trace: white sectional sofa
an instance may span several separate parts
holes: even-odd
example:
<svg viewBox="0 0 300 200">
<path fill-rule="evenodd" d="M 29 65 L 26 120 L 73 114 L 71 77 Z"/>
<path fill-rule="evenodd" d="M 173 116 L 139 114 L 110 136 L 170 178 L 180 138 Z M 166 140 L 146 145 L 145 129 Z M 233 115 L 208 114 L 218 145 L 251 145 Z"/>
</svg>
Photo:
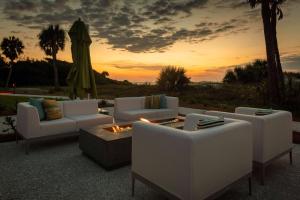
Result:
<svg viewBox="0 0 300 200">
<path fill-rule="evenodd" d="M 255 112 L 259 110 L 258 108 L 239 107 L 235 109 L 235 113 L 222 112 L 216 111 L 207 111 L 206 114 L 210 115 L 227 117 L 228 118 L 243 120 L 247 121 L 253 124 L 253 160 L 255 166 L 259 167 L 261 175 L 261 184 L 264 184 L 265 168 L 274 160 L 288 153 L 290 154 L 290 161 L 292 164 L 292 115 L 290 112 L 278 110 L 273 110 L 273 113 L 268 115 L 260 116 L 255 115 Z"/>
<path fill-rule="evenodd" d="M 137 122 L 133 123 L 132 147 L 132 195 L 134 195 L 134 190 L 135 180 L 138 180 L 150 186 L 164 194 L 168 199 L 199 200 L 209 198 L 213 198 L 219 195 L 228 187 L 233 183 L 243 178 L 249 178 L 249 192 L 251 192 L 252 152 L 252 125 L 248 122 L 239 120 L 225 119 L 225 125 L 198 130 L 195 129 L 200 118 L 216 118 L 216 117 L 197 114 L 189 114 L 186 119 L 183 130 L 168 127 L 144 122 Z"/>
<path fill-rule="evenodd" d="M 17 122 L 16 127 L 19 134 L 25 139 L 26 149 L 26 153 L 28 153 L 28 149 L 31 142 L 38 140 L 45 139 L 51 136 L 58 137 L 58 136 L 77 135 L 80 128 L 98 125 L 103 124 L 112 123 L 114 119 L 110 116 L 101 114 L 98 114 L 98 104 L 97 100 L 76 100 L 72 101 L 61 101 L 59 102 L 63 116 L 61 119 L 54 120 L 48 121 L 40 121 L 37 109 L 31 105 L 27 102 L 19 103 L 17 113 Z"/>
<path fill-rule="evenodd" d="M 171 97 L 167 96 L 166 98 L 167 102 L 167 108 L 159 109 L 145 109 L 145 97 L 130 97 L 116 98 L 114 101 L 114 116 L 115 120 L 120 121 L 134 121 L 140 119 L 141 117 L 149 119 L 162 119 L 173 118 L 177 116 L 178 114 L 178 98 L 176 97 Z"/>
</svg>

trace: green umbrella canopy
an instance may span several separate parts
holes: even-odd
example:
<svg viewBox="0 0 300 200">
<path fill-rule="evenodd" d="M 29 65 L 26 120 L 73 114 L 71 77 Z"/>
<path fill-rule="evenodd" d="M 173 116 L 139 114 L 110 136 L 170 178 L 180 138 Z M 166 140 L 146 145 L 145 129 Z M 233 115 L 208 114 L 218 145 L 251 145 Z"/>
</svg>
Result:
<svg viewBox="0 0 300 200">
<path fill-rule="evenodd" d="M 87 97 L 88 92 L 92 98 L 97 98 L 97 90 L 93 70 L 91 65 L 90 52 L 89 47 L 92 42 L 88 32 L 88 29 L 84 22 L 79 19 L 75 21 L 68 33 L 71 39 L 71 47 L 73 63 L 73 66 L 70 71 L 67 78 L 67 82 L 70 88 L 70 96 L 73 100 L 78 97 L 81 99 Z"/>
</svg>

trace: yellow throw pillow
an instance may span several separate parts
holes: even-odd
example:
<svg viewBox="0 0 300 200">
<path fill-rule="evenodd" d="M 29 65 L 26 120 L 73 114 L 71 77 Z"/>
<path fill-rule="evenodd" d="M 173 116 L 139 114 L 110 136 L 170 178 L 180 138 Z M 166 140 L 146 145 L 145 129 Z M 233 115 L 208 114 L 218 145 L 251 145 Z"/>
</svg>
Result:
<svg viewBox="0 0 300 200">
<path fill-rule="evenodd" d="M 62 114 L 59 104 L 56 100 L 45 99 L 44 101 L 43 99 L 43 105 L 46 116 L 46 119 L 49 120 L 53 120 L 62 118 Z"/>
<path fill-rule="evenodd" d="M 151 109 L 159 109 L 160 107 L 160 95 L 154 95 L 152 96 Z"/>
</svg>

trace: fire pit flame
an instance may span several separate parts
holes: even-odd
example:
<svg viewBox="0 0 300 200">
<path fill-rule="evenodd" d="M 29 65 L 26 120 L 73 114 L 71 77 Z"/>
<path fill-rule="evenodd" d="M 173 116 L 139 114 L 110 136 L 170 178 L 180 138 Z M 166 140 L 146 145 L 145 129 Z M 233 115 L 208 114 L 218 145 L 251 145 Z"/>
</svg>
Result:
<svg viewBox="0 0 300 200">
<path fill-rule="evenodd" d="M 121 127 L 117 125 L 116 125 L 112 127 L 113 133 L 117 133 L 115 134 L 130 130 L 132 128 L 128 126 L 129 127 Z"/>
<path fill-rule="evenodd" d="M 140 118 L 140 121 L 147 122 L 147 123 L 151 123 L 148 119 L 142 118 Z"/>
</svg>

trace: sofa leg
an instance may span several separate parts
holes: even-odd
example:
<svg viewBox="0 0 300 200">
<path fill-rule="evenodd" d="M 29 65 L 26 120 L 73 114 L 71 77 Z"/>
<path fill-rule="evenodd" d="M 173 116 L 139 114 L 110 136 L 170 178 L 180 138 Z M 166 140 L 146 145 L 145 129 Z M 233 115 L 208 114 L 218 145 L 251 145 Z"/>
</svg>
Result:
<svg viewBox="0 0 300 200">
<path fill-rule="evenodd" d="M 131 193 L 132 197 L 134 197 L 135 189 L 135 179 L 133 173 L 132 176 L 132 195 Z"/>
<path fill-rule="evenodd" d="M 249 192 L 249 196 L 252 196 L 252 179 L 251 175 L 248 179 Z"/>
<path fill-rule="evenodd" d="M 293 160 L 292 149 L 289 153 L 290 163 L 291 166 L 293 164 Z"/>
<path fill-rule="evenodd" d="M 29 149 L 30 145 L 29 141 L 25 140 L 25 154 L 28 155 L 29 153 Z"/>
<path fill-rule="evenodd" d="M 15 136 L 16 144 L 18 144 L 18 132 L 15 132 Z"/>
</svg>

